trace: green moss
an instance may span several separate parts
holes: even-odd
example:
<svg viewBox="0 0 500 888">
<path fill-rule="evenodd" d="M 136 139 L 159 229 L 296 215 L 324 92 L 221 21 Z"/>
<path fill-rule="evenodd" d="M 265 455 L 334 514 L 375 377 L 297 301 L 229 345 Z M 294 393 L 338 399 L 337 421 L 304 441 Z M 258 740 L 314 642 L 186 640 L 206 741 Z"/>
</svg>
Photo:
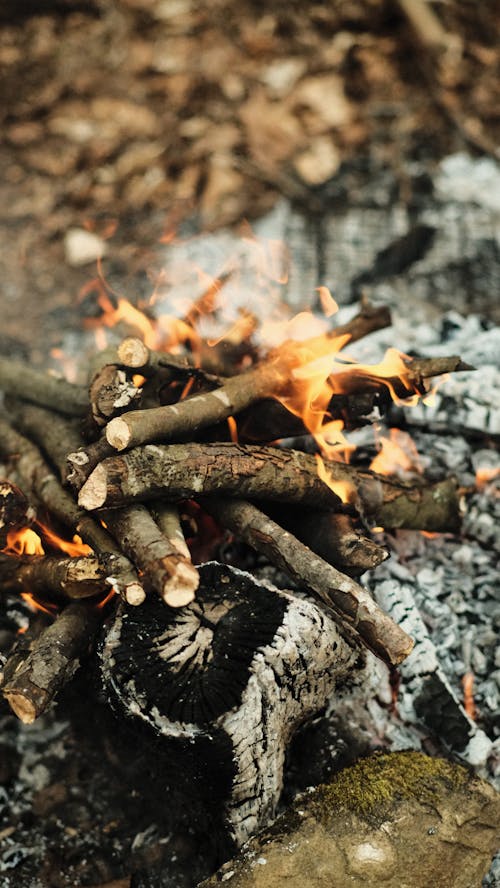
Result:
<svg viewBox="0 0 500 888">
<path fill-rule="evenodd" d="M 433 805 L 451 790 L 465 789 L 470 779 L 466 769 L 441 759 L 431 758 L 417 752 L 404 752 L 387 754 L 375 754 L 340 772 L 328 786 L 321 786 L 312 802 L 311 813 L 321 822 L 325 824 L 340 810 L 348 811 L 363 819 L 371 821 L 376 813 L 378 820 L 399 801 L 412 799 L 422 804 Z"/>
</svg>

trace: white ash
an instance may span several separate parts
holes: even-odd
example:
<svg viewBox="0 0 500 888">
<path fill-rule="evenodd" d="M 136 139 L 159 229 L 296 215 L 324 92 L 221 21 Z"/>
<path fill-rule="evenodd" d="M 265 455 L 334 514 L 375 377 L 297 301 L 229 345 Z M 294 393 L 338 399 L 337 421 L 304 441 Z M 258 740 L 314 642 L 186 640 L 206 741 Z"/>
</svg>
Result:
<svg viewBox="0 0 500 888">
<path fill-rule="evenodd" d="M 399 703 L 402 720 L 408 723 L 425 722 L 425 711 L 418 714 L 413 686 L 420 675 L 434 675 L 441 687 L 442 700 L 457 700 L 455 716 L 458 721 L 464 717 L 460 702 L 463 698 L 462 677 L 469 672 L 474 672 L 474 698 L 478 713 L 477 726 L 469 722 L 469 737 L 483 727 L 491 742 L 500 736 L 500 670 L 498 666 L 498 631 L 500 627 L 500 603 L 497 592 L 497 556 L 474 542 L 448 537 L 424 539 L 417 532 L 399 531 L 392 537 L 386 533 L 385 543 L 392 549 L 393 557 L 365 576 L 364 580 L 381 606 L 389 610 L 417 640 L 416 651 L 400 669 L 402 680 Z M 485 759 L 492 751 L 484 743 Z M 440 733 L 435 723 L 435 733 Z"/>
</svg>

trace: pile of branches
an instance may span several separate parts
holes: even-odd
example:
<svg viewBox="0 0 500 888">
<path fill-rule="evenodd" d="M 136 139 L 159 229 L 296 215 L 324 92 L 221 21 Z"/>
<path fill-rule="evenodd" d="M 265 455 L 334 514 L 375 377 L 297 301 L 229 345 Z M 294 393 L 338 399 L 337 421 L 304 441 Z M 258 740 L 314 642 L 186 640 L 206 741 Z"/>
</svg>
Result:
<svg viewBox="0 0 500 888">
<path fill-rule="evenodd" d="M 416 528 L 431 531 L 454 531 L 458 525 L 458 499 L 455 481 L 406 483 L 336 461 L 318 461 L 309 451 L 312 439 L 301 420 L 275 399 L 285 397 L 311 343 L 285 343 L 257 361 L 249 340 L 210 348 L 202 342 L 198 355 L 157 352 L 130 336 L 118 346 L 97 355 L 89 389 L 0 358 L 0 381 L 5 407 L 0 419 L 0 453 L 8 467 L 0 496 L 0 592 L 30 591 L 56 614 L 50 624 L 36 616 L 4 663 L 1 691 L 16 714 L 30 723 L 48 707 L 89 649 L 105 610 L 110 589 L 130 606 L 140 606 L 148 594 L 158 594 L 168 608 L 184 607 L 194 599 L 200 577 L 190 554 L 197 551 L 196 534 L 209 525 L 215 541 L 225 529 L 263 555 L 332 611 L 343 633 L 365 645 L 392 667 L 409 655 L 413 642 L 355 579 L 387 558 L 387 552 L 366 534 L 371 526 Z M 405 376 L 386 380 L 345 374 L 342 394 L 333 394 L 328 407 L 329 418 L 340 418 L 348 429 L 365 423 L 376 405 L 382 413 L 390 404 L 389 386 L 401 399 L 426 392 L 425 380 L 440 373 L 468 369 L 457 357 L 408 360 Z M 20 555 L 7 546 L 12 530 L 36 523 L 37 516 L 80 537 L 90 548 L 85 556 Z M 387 309 L 364 304 L 352 321 L 323 335 L 324 345 L 342 335 L 350 343 L 391 323 Z M 347 506 L 334 491 L 347 484 L 351 499 Z M 187 545 L 184 532 L 189 525 L 191 539 Z"/>
</svg>

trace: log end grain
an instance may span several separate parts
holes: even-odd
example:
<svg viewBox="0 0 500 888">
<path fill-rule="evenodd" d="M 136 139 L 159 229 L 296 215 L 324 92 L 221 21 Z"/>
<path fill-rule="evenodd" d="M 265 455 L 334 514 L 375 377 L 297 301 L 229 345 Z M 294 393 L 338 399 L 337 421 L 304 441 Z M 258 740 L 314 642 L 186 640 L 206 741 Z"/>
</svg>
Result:
<svg viewBox="0 0 500 888">
<path fill-rule="evenodd" d="M 18 691 L 12 692 L 5 690 L 3 694 L 14 714 L 25 724 L 32 724 L 35 720 L 37 716 L 37 710 L 31 700 Z"/>
<path fill-rule="evenodd" d="M 93 471 L 85 483 L 82 487 L 78 496 L 78 505 L 90 511 L 99 508 L 105 503 L 107 494 L 107 477 L 106 470 L 100 463 Z"/>
<path fill-rule="evenodd" d="M 116 417 L 108 423 L 106 430 L 106 438 L 109 444 L 117 450 L 122 451 L 128 447 L 131 439 L 131 432 L 125 419 L 121 417 Z"/>
<path fill-rule="evenodd" d="M 137 337 L 127 337 L 120 344 L 117 351 L 119 360 L 127 367 L 137 369 L 142 367 L 147 364 L 149 357 L 149 351 L 145 344 Z"/>
<path fill-rule="evenodd" d="M 145 601 L 146 595 L 144 590 L 142 586 L 138 583 L 131 583 L 126 587 L 125 592 L 125 599 L 128 604 L 132 606 L 140 606 Z"/>
<path fill-rule="evenodd" d="M 200 579 L 198 572 L 194 566 L 183 559 L 178 561 L 175 569 L 171 576 L 165 584 L 161 596 L 164 602 L 171 607 L 176 608 L 184 607 L 189 604 L 194 600 L 196 591 L 199 585 Z"/>
</svg>

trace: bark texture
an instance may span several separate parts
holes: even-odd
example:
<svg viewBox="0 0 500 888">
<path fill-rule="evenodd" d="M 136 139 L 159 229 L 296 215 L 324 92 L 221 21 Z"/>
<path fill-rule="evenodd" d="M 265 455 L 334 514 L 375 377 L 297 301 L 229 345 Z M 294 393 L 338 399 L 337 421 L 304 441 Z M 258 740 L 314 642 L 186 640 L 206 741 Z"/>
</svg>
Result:
<svg viewBox="0 0 500 888">
<path fill-rule="evenodd" d="M 31 723 L 46 710 L 58 692 L 70 679 L 80 664 L 80 659 L 88 650 L 99 621 L 99 610 L 83 602 L 74 602 L 66 607 L 51 625 L 38 636 L 25 660 L 19 663 L 14 673 L 2 685 L 1 690 L 3 695 L 16 715 L 25 723 Z"/>
<path fill-rule="evenodd" d="M 231 444 L 181 444 L 177 445 L 148 445 L 108 459 L 98 465 L 80 491 L 78 503 L 87 509 L 118 505 L 139 500 L 157 499 L 163 496 L 172 500 L 189 498 L 201 494 L 217 493 L 286 502 L 307 503 L 326 508 L 339 507 L 340 499 L 319 476 L 315 459 L 295 451 L 253 446 L 243 446 Z"/>
<path fill-rule="evenodd" d="M 19 556 L 0 553 L 0 583 L 2 591 L 19 592 L 28 591 L 48 596 L 52 600 L 78 599 L 90 597 L 101 594 L 114 584 L 114 574 L 119 575 L 125 560 L 121 556 L 112 554 L 92 555 L 71 558 L 52 556 Z"/>
<path fill-rule="evenodd" d="M 125 508 L 106 512 L 103 518 L 120 546 L 144 574 L 144 579 L 167 604 L 173 607 L 183 607 L 192 601 L 199 583 L 199 574 L 185 553 L 181 553 L 171 537 L 165 535 L 146 508 L 140 504 Z"/>
</svg>

